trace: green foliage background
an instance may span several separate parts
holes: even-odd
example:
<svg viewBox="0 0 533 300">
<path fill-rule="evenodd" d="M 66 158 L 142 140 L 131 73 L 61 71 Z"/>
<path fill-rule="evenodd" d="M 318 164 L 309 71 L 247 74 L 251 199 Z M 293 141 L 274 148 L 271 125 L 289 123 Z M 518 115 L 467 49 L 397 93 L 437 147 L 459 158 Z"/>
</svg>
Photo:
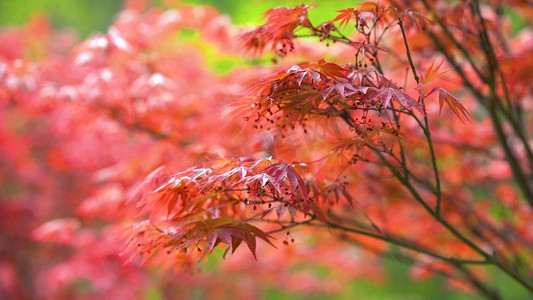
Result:
<svg viewBox="0 0 533 300">
<path fill-rule="evenodd" d="M 39 14 L 47 16 L 55 28 L 67 28 L 75 30 L 82 39 L 94 32 L 105 32 L 122 6 L 122 1 L 117 0 L 0 0 L 0 27 L 7 27 L 21 25 L 27 22 L 33 14 Z M 389 277 L 385 282 L 380 284 L 364 280 L 356 280 L 350 285 L 345 287 L 341 293 L 334 295 L 311 297 L 293 294 L 271 287 L 266 290 L 264 299 L 364 299 L 368 300 L 387 299 L 432 299 L 453 300 L 482 299 L 475 296 L 447 290 L 443 285 L 443 279 L 438 276 L 428 280 L 413 282 L 408 279 L 408 265 L 385 258 L 384 265 Z M 275 1 L 269 0 L 183 0 L 187 3 L 210 5 L 231 16 L 234 23 L 251 25 L 259 23 L 263 12 L 272 7 L 283 5 L 289 6 L 312 2 L 308 1 L 296 0 Z M 339 8 L 355 6 L 358 0 L 314 0 L 313 2 L 319 9 L 310 10 L 311 19 L 317 23 L 323 21 L 332 19 Z M 494 272 L 492 281 L 495 286 L 506 287 L 501 289 L 504 299 L 528 299 L 528 294 L 504 275 Z M 221 57 L 216 54 L 213 49 L 205 48 L 204 53 L 208 64 L 212 66 L 218 71 L 224 72 L 235 66 L 243 63 L 241 59 L 234 57 Z M 212 271 L 221 260 L 220 254 L 210 257 L 206 267 L 206 271 Z M 156 288 L 148 290 L 145 294 L 145 299 L 163 299 Z M 202 293 L 194 291 L 190 298 L 202 298 Z M 154 0 L 155 5 L 161 5 L 161 0 Z"/>
<path fill-rule="evenodd" d="M 57 28 L 73 28 L 82 38 L 95 31 L 104 32 L 112 21 L 115 14 L 122 6 L 122 1 L 112 0 L 0 0 L 0 27 L 20 25 L 26 23 L 33 14 L 41 14 L 49 17 L 53 26 Z"/>
<path fill-rule="evenodd" d="M 49 17 L 54 27 L 59 28 L 73 28 L 83 38 L 96 31 L 105 32 L 122 6 L 122 0 L 0 0 L 0 27 L 20 25 L 26 23 L 33 14 L 42 14 Z M 290 6 L 299 5 L 303 3 L 314 3 L 321 9 L 310 12 L 312 20 L 322 21 L 335 16 L 335 10 L 340 6 L 352 6 L 359 1 L 349 0 L 338 0 L 334 1 L 322 0 L 311 1 L 307 0 L 287 0 L 283 1 L 277 0 L 182 0 L 183 3 L 210 5 L 231 16 L 234 23 L 241 24 L 255 24 L 262 18 L 262 13 L 270 8 L 281 5 Z M 163 0 L 152 0 L 157 5 L 161 5 Z"/>
</svg>

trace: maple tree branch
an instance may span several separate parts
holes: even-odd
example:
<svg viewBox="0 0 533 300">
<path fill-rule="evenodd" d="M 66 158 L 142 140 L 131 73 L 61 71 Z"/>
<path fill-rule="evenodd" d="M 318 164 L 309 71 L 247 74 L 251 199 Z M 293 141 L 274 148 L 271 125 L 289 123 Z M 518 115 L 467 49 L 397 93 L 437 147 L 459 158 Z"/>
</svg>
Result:
<svg viewBox="0 0 533 300">
<path fill-rule="evenodd" d="M 519 187 L 530 206 L 533 207 L 533 192 L 528 186 L 528 181 L 530 181 L 524 173 L 517 159 L 507 143 L 507 140 L 503 131 L 501 122 L 500 121 L 495 110 L 494 101 L 489 101 L 486 96 L 481 93 L 479 89 L 475 88 L 467 77 L 460 66 L 456 63 L 455 59 L 445 48 L 442 44 L 432 33 L 428 33 L 428 35 L 439 51 L 441 53 L 445 56 L 449 63 L 457 67 L 453 69 L 462 79 L 463 85 L 469 89 L 474 95 L 480 104 L 488 111 L 491 116 L 492 122 L 497 134 L 500 143 L 506 155 L 506 158 Z M 524 147 L 529 148 L 529 144 L 522 133 L 521 135 L 521 140 Z M 520 131 L 516 124 L 513 126 L 514 122 L 510 122 L 515 132 Z"/>
<path fill-rule="evenodd" d="M 429 124 L 427 120 L 427 116 L 425 116 L 426 126 L 424 129 L 425 135 L 428 142 L 428 144 L 430 151 L 432 167 L 433 168 L 436 185 L 436 206 L 435 211 L 437 215 L 440 215 L 441 211 L 441 205 L 442 195 L 440 179 L 437 163 L 436 157 L 433 145 L 431 134 L 429 130 Z"/>
<path fill-rule="evenodd" d="M 421 178 L 415 174 L 410 170 L 409 169 L 404 161 L 395 156 L 392 152 L 384 152 L 386 151 L 382 152 L 385 153 L 392 157 L 393 159 L 399 163 L 402 168 L 404 172 L 404 177 L 410 179 L 411 179 L 427 190 L 434 194 L 438 194 L 437 193 L 436 187 L 429 181 L 431 180 L 426 180 Z M 370 162 L 372 163 L 378 164 L 383 166 L 387 166 L 386 164 L 378 162 Z M 360 160 L 362 161 L 369 162 L 371 161 Z"/>
<path fill-rule="evenodd" d="M 507 139 L 503 130 L 503 124 L 501 124 L 500 118 L 497 113 L 493 102 L 488 108 L 489 113 L 492 120 L 499 141 L 506 155 L 506 157 L 514 177 L 527 202 L 533 207 L 533 192 L 531 186 L 531 180 L 524 174 L 519 162 L 507 142 Z"/>
<path fill-rule="evenodd" d="M 533 281 L 531 278 L 527 279 L 523 278 L 522 274 L 518 274 L 516 270 L 515 270 L 511 267 L 507 265 L 499 259 L 492 259 L 491 262 L 507 274 L 518 282 L 524 287 L 527 288 L 533 295 Z"/>
<path fill-rule="evenodd" d="M 490 241 L 490 237 L 484 233 L 485 231 L 499 238 L 507 247 L 509 254 L 512 253 L 513 259 L 513 267 L 517 268 L 521 266 L 528 266 L 528 263 L 522 260 L 520 256 L 520 251 L 516 244 L 517 242 L 522 243 L 525 247 L 532 246 L 523 241 L 515 231 L 507 227 L 505 232 L 503 232 L 494 227 L 491 223 L 486 221 L 479 217 L 478 219 L 479 224 L 471 225 L 473 234 L 481 239 L 486 241 Z M 475 215 L 472 210 L 466 209 L 467 210 L 462 210 L 461 214 L 466 223 L 468 222 L 468 218 Z M 494 243 L 490 243 L 491 247 L 495 249 Z"/>
<path fill-rule="evenodd" d="M 350 39 L 341 37 L 342 36 L 335 36 L 331 35 L 326 38 L 336 42 L 340 42 L 351 46 L 352 42 Z M 301 34 L 299 35 L 294 35 L 291 37 L 296 38 L 315 37 L 320 37 L 316 34 Z M 317 29 L 318 32 L 322 32 L 320 31 Z"/>
<path fill-rule="evenodd" d="M 504 160 L 506 159 L 502 156 L 494 154 L 496 153 L 491 153 L 491 149 L 466 142 L 461 142 L 450 139 L 446 139 L 438 138 L 432 140 L 436 144 L 445 145 L 453 147 L 459 149 L 465 149 L 478 153 L 482 153 L 494 160 Z"/>
<path fill-rule="evenodd" d="M 476 97 L 481 104 L 489 111 L 500 142 L 506 154 L 507 160 L 517 181 L 519 187 L 530 206 L 533 207 L 533 192 L 528 183 L 529 179 L 522 169 L 517 159 L 507 144 L 500 120 L 492 106 L 494 102 L 501 103 L 501 100 L 497 94 L 495 88 L 495 84 L 488 81 L 480 72 L 476 72 L 481 80 L 489 85 L 491 89 L 492 99 L 488 99 L 485 95 L 472 85 L 462 70 L 457 64 L 455 60 L 433 33 L 428 32 L 428 35 L 437 48 L 446 58 L 452 65 L 457 66 L 453 69 L 462 79 L 464 84 Z M 506 109 L 501 109 L 517 136 L 520 140 L 526 151 L 525 151 L 529 161 L 530 168 L 533 168 L 533 152 L 528 141 L 523 132 L 523 126 L 519 125 L 514 117 Z M 439 19 L 439 24 L 443 30 L 450 38 L 454 44 L 465 56 L 475 70 L 476 67 L 460 43 L 453 37 L 444 24 Z M 491 48 L 493 55 L 487 54 L 487 59 L 492 58 L 493 61 L 495 56 L 492 46 L 485 46 L 488 52 Z M 431 9 L 425 0 L 423 1 L 429 11 Z M 489 63 L 489 68 L 493 65 Z M 504 80 L 501 84 L 505 85 Z M 503 72 L 501 75 L 503 81 Z M 484 43 L 491 42 L 489 40 Z M 488 37 L 483 39 L 485 41 Z"/>
<path fill-rule="evenodd" d="M 268 234 L 272 234 L 303 225 L 307 225 L 312 224 L 313 221 L 317 219 L 317 217 L 313 216 L 311 216 L 311 218 L 307 220 L 298 222 L 290 221 L 284 222 L 288 225 L 284 225 L 283 221 L 277 220 L 279 221 L 264 219 L 251 219 L 247 221 L 249 222 L 253 221 L 269 223 L 273 223 L 280 226 L 281 227 L 264 233 Z"/>
<path fill-rule="evenodd" d="M 486 78 L 481 72 L 478 68 L 476 63 L 474 63 L 473 59 L 469 53 L 463 45 L 457 41 L 457 40 L 442 21 L 441 19 L 437 17 L 437 23 L 441 29 L 454 45 L 468 61 L 470 65 L 478 76 L 482 81 L 487 82 Z M 438 15 L 429 4 L 426 0 L 422 0 L 423 4 L 428 11 L 433 14 Z"/>
<path fill-rule="evenodd" d="M 155 140 L 167 140 L 171 141 L 173 140 L 172 136 L 162 132 L 158 132 L 138 122 L 127 122 L 124 118 L 120 116 L 120 112 L 117 108 L 108 106 L 101 106 L 97 108 L 99 108 L 105 112 L 105 113 L 110 115 L 110 117 L 120 125 L 127 130 L 132 131 L 144 132 L 145 133 Z"/>
<path fill-rule="evenodd" d="M 514 242 L 507 238 L 508 233 L 506 234 L 502 233 L 492 226 L 490 223 L 484 222 L 480 219 L 479 221 L 481 226 L 480 225 L 479 229 L 488 230 L 493 234 L 497 236 L 506 244 L 512 246 Z M 434 187 L 429 183 L 419 178 L 408 170 L 408 176 L 413 179 L 431 192 L 435 192 Z M 472 216 L 473 215 L 471 210 L 467 208 L 467 211 L 463 210 L 461 214 L 465 220 L 468 220 L 468 216 Z M 489 239 L 486 235 L 481 235 L 481 231 L 473 230 L 475 235 L 482 240 L 488 241 Z M 381 165 L 387 165 L 376 161 L 370 161 L 366 159 L 360 158 L 359 160 L 364 162 L 376 164 Z M 399 159 L 391 152 L 383 152 L 389 155 L 399 163 L 400 163 Z M 518 253 L 516 249 L 512 249 L 512 250 L 517 258 Z M 408 177 L 404 175 L 404 177 Z M 519 239 L 519 237 L 515 237 Z M 491 247 L 495 248 L 494 246 Z"/>
<path fill-rule="evenodd" d="M 423 107 L 424 111 L 424 126 L 421 126 L 427 141 L 430 152 L 432 166 L 435 179 L 436 189 L 436 202 L 435 213 L 440 216 L 441 210 L 441 203 L 442 195 L 440 179 L 435 152 L 433 146 L 431 134 L 429 127 L 429 122 L 428 117 L 426 112 L 426 108 L 424 99 L 424 95 L 421 94 L 419 97 Z M 415 67 L 409 47 L 402 19 L 398 17 L 398 24 L 401 30 L 402 35 L 409 63 L 415 80 L 418 85 L 420 80 Z"/>
<path fill-rule="evenodd" d="M 509 249 L 514 253 L 516 259 L 519 259 L 519 253 L 515 246 L 513 248 L 514 241 L 508 238 L 509 233 L 515 233 L 511 236 L 513 236 L 515 241 L 518 241 L 523 244 L 525 243 L 519 236 L 515 231 L 507 232 L 505 233 L 500 231 L 489 223 L 482 220 L 484 219 L 477 219 L 480 224 L 478 230 L 474 229 L 473 233 L 482 240 L 488 241 L 489 237 L 481 234 L 481 230 L 488 230 L 491 234 L 495 235 L 501 239 L 504 244 L 508 245 L 513 249 Z M 430 191 L 434 193 L 435 189 L 431 184 L 418 177 L 414 174 L 408 170 L 408 176 L 424 187 Z M 467 223 L 469 216 L 474 216 L 472 210 L 467 207 L 463 207 L 461 214 Z M 367 161 L 369 160 L 360 159 L 361 161 L 383 165 L 385 164 L 377 162 Z M 399 160 L 393 153 L 385 152 L 395 159 L 398 163 Z M 512 228 L 508 228 L 508 230 L 512 230 Z M 491 246 L 494 248 L 496 246 Z"/>
<path fill-rule="evenodd" d="M 471 272 L 462 264 L 458 264 L 453 262 L 450 263 L 453 265 L 464 274 L 466 278 L 476 289 L 484 294 L 489 299 L 498 300 L 502 299 L 501 295 L 495 290 L 489 288 Z"/>
<path fill-rule="evenodd" d="M 387 242 L 401 247 L 407 249 L 424 254 L 445 261 L 450 262 L 454 262 L 460 264 L 479 264 L 481 265 L 488 264 L 488 260 L 463 259 L 459 258 L 451 257 L 444 256 L 427 249 L 419 245 L 397 238 L 387 235 L 383 235 L 353 228 L 347 227 L 340 224 L 335 223 L 328 221 L 326 225 L 319 223 L 308 223 L 308 225 L 313 226 L 323 227 L 327 225 L 329 228 L 338 229 L 343 231 L 357 234 L 373 238 Z"/>
<path fill-rule="evenodd" d="M 403 176 L 399 173 L 398 169 L 390 164 L 383 156 L 379 149 L 373 149 L 384 163 L 400 181 L 410 192 L 414 197 L 416 201 L 420 203 L 428 213 L 429 213 L 452 234 L 471 248 L 484 257 L 487 262 L 497 266 L 507 274 L 512 277 L 528 289 L 533 291 L 532 285 L 520 275 L 514 272 L 501 261 L 488 254 L 444 219 L 440 214 L 440 200 L 434 211 L 422 198 L 414 186 L 410 183 L 408 175 L 404 172 Z M 465 85 L 477 96 L 481 103 L 486 105 L 490 103 L 486 98 L 478 89 L 474 88 L 463 72 L 462 68 L 458 67 L 455 70 L 463 80 L 463 84 Z M 407 57 L 415 79 L 418 84 L 419 80 L 409 49 L 403 25 L 399 19 L 399 23 L 407 52 Z M 430 37 L 452 65 L 456 65 L 454 58 L 449 54 L 432 33 L 429 33 Z M 429 127 L 426 114 L 424 125 L 413 115 L 423 130 L 428 139 Z M 508 150 L 504 148 L 512 164 L 516 159 L 513 153 Z M 432 157 L 435 163 L 433 166 L 437 177 L 438 175 L 438 169 L 436 168 L 436 159 L 432 151 Z M 429 139 L 430 151 L 433 150 L 431 139 Z M 523 173 L 519 167 L 518 177 Z M 441 193 L 437 193 L 439 200 L 441 199 Z"/>
<path fill-rule="evenodd" d="M 525 129 L 523 124 L 519 124 L 520 121 L 506 115 L 508 118 L 510 124 L 517 136 L 521 141 L 523 146 L 524 146 L 529 163 L 530 167 L 530 169 L 533 169 L 533 150 L 532 150 L 529 142 L 524 132 Z"/>
<path fill-rule="evenodd" d="M 346 235 L 341 235 L 339 238 L 355 246 L 374 253 L 374 254 L 400 262 L 408 264 L 413 264 L 419 261 L 414 258 L 404 253 L 396 251 L 382 251 L 367 245 L 363 245 L 351 239 Z M 464 265 L 459 263 L 447 262 L 452 265 L 466 277 L 462 279 L 469 281 L 468 282 L 475 288 L 489 299 L 498 300 L 502 299 L 498 292 L 488 287 L 471 273 Z M 429 264 L 423 267 L 434 273 L 444 277 L 453 278 L 454 274 L 435 267 Z"/>
<path fill-rule="evenodd" d="M 400 144 L 400 152 L 401 158 L 400 163 L 402 167 L 402 169 L 404 173 L 404 177 L 407 177 L 409 172 L 407 166 L 405 150 L 402 144 Z M 394 110 L 392 111 L 393 117 L 397 126 L 400 126 L 400 113 L 397 114 Z M 391 105 L 394 109 L 394 105 L 392 102 Z"/>
<path fill-rule="evenodd" d="M 384 27 L 382 32 L 379 37 L 375 42 L 374 45 L 377 47 L 381 41 L 383 39 L 384 35 L 390 27 L 396 23 L 396 19 L 394 19 L 390 22 Z"/>
<path fill-rule="evenodd" d="M 472 4 L 473 8 L 478 17 L 480 21 L 481 27 L 479 32 L 482 43 L 482 47 L 485 53 L 489 69 L 489 73 L 491 78 L 491 90 L 496 94 L 495 88 L 496 86 L 496 77 L 495 73 L 498 73 L 502 82 L 502 88 L 504 92 L 504 98 L 511 114 L 513 112 L 512 105 L 506 83 L 501 69 L 488 33 L 487 26 L 484 18 L 481 13 L 478 0 L 474 0 Z"/>
<path fill-rule="evenodd" d="M 488 36 L 487 30 L 486 26 L 485 21 L 480 11 L 479 6 L 479 2 L 474 0 L 474 1 L 470 3 L 472 12 L 476 14 L 478 17 L 481 25 L 478 32 L 479 33 L 479 37 L 481 41 L 481 47 L 485 55 L 489 72 L 489 76 L 490 80 L 486 83 L 493 89 L 495 88 L 495 73 L 497 61 L 496 57 L 495 57 L 492 45 Z"/>
<path fill-rule="evenodd" d="M 520 117 L 515 115 L 516 111 L 513 107 L 503 72 L 488 33 L 487 25 L 481 13 L 479 1 L 475 0 L 472 4 L 473 10 L 477 15 L 480 21 L 481 27 L 479 30 L 482 47 L 485 53 L 491 77 L 490 89 L 494 99 L 499 103 L 503 102 L 500 98 L 496 90 L 496 76 L 500 77 L 502 87 L 506 104 L 509 108 L 509 110 L 502 110 L 511 124 L 516 134 L 521 140 L 525 148 L 528 159 L 530 164 L 530 168 L 533 168 L 533 152 L 523 132 L 523 126 L 518 125 Z"/>
<path fill-rule="evenodd" d="M 502 270 L 530 291 L 533 292 L 533 282 L 528 281 L 494 255 L 490 255 L 478 246 L 472 241 L 444 219 L 441 215 L 436 214 L 422 198 L 414 186 L 410 183 L 408 179 L 403 177 L 395 167 L 390 164 L 379 150 L 380 149 L 373 149 L 374 151 L 387 166 L 398 180 L 410 191 L 415 200 L 421 204 L 430 215 L 431 215 L 452 234 L 479 254 L 484 257 L 486 261 Z"/>
<path fill-rule="evenodd" d="M 159 132 L 156 131 L 139 123 L 134 123 L 130 125 L 129 125 L 122 123 L 120 124 L 126 128 L 127 128 L 146 133 L 151 137 L 156 140 L 171 140 L 171 136 L 165 133 Z"/>
<path fill-rule="evenodd" d="M 353 44 L 353 41 L 342 33 L 337 27 L 334 31 L 338 33 L 342 39 L 343 39 L 350 42 L 349 44 Z"/>
<path fill-rule="evenodd" d="M 378 234 L 367 231 L 349 227 L 330 221 L 326 223 L 328 224 L 312 222 L 318 218 L 313 216 L 306 221 L 296 222 L 291 222 L 287 225 L 282 225 L 282 221 L 264 220 L 256 220 L 261 221 L 274 223 L 281 226 L 281 228 L 267 232 L 269 234 L 280 232 L 285 230 L 304 225 L 333 228 L 341 230 L 340 238 L 353 243 L 361 247 L 357 242 L 350 239 L 345 233 L 352 233 L 369 237 L 384 241 L 402 248 L 429 256 L 442 261 L 447 262 L 453 265 L 465 275 L 467 280 L 478 290 L 490 299 L 501 299 L 497 292 L 489 289 L 471 273 L 463 265 L 485 265 L 491 263 L 486 260 L 465 259 L 453 257 L 448 257 L 434 252 L 424 247 L 408 241 L 385 234 Z M 380 253 L 379 254 L 412 263 L 414 259 L 408 256 L 397 253 L 375 251 Z M 452 277 L 452 275 L 433 270 L 445 276 Z"/>
<path fill-rule="evenodd" d="M 415 80 L 417 84 L 420 82 L 418 74 L 417 74 L 415 66 L 412 57 L 407 40 L 407 39 L 404 27 L 401 18 L 398 18 L 398 24 L 401 30 L 403 40 L 405 48 L 406 48 L 406 54 Z"/>
<path fill-rule="evenodd" d="M 416 189 L 407 178 L 403 177 L 397 169 L 392 165 L 388 161 L 379 150 L 374 148 L 374 152 L 376 153 L 389 169 L 398 180 L 408 189 L 417 202 L 419 202 L 429 214 L 433 216 L 436 220 L 455 236 L 485 258 L 487 258 L 491 255 L 488 254 L 473 242 L 461 233 L 454 227 L 443 218 L 440 214 L 436 214 L 436 212 L 425 202 Z"/>
</svg>

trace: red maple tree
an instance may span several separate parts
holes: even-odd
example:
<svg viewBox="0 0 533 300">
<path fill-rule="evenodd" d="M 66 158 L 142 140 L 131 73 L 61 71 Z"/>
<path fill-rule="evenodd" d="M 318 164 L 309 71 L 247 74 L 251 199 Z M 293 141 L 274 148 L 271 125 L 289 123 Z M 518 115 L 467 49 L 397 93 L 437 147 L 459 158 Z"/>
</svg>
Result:
<svg viewBox="0 0 533 300">
<path fill-rule="evenodd" d="M 377 258 L 385 256 L 412 262 L 411 274 L 416 280 L 437 273 L 445 276 L 450 286 L 501 300 L 499 289 L 488 284 L 490 265 L 533 293 L 532 265 L 533 233 L 529 220 L 533 215 L 533 153 L 531 141 L 532 59 L 531 6 L 525 1 L 419 1 L 364 2 L 353 8 L 340 7 L 336 18 L 317 25 L 307 16 L 313 5 L 273 8 L 265 13 L 264 24 L 251 30 L 235 26 L 212 8 L 181 5 L 165 11 L 145 8 L 132 1 L 105 34 L 95 35 L 78 44 L 69 34 L 52 31 L 42 19 L 0 35 L 0 178 L 2 182 L 0 218 L 0 296 L 15 298 L 50 298 L 95 297 L 136 298 L 151 284 L 151 272 L 133 261 L 192 271 L 217 248 L 225 255 L 245 245 L 258 264 L 244 264 L 238 251 L 222 269 L 229 274 L 238 270 L 264 279 L 269 267 L 315 258 L 338 273 L 380 278 Z M 221 75 L 206 66 L 197 46 L 178 33 L 194 29 L 219 55 L 275 56 L 275 64 L 245 64 Z M 191 285 L 207 284 L 218 293 L 235 285 L 235 280 L 202 274 L 195 277 L 180 273 L 180 280 Z M 281 271 L 278 282 L 309 282 L 303 288 L 331 289 L 304 275 Z M 177 277 L 162 276 L 165 296 L 179 295 L 181 287 L 171 287 Z M 243 289 L 235 297 L 253 297 L 254 291 Z M 315 239 L 313 248 L 294 240 Z M 362 251 L 352 255 L 345 253 L 355 245 Z M 523 22 L 521 31 L 512 30 L 518 19 Z"/>
</svg>

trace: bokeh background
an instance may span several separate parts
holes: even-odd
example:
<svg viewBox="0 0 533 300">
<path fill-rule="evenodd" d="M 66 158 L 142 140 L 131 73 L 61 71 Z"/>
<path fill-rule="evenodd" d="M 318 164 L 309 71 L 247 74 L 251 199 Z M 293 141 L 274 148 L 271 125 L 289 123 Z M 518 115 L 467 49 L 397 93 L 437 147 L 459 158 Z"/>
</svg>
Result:
<svg viewBox="0 0 533 300">
<path fill-rule="evenodd" d="M 13 27 L 25 24 L 33 17 L 37 15 L 49 19 L 54 28 L 70 30 L 76 34 L 81 41 L 96 32 L 105 32 L 123 5 L 122 1 L 114 0 L 0 0 L 0 28 Z M 481 299 L 475 296 L 454 291 L 447 290 L 442 283 L 442 278 L 434 277 L 430 279 L 414 282 L 410 280 L 408 275 L 409 265 L 392 259 L 384 259 L 384 265 L 389 277 L 381 282 L 359 279 L 344 287 L 339 294 L 326 296 L 317 296 L 316 299 L 430 299 Z M 274 1 L 246 0 L 186 0 L 177 2 L 210 5 L 230 16 L 234 23 L 251 25 L 259 24 L 263 12 L 272 7 L 282 5 L 297 5 L 307 1 L 297 0 Z M 354 6 L 357 1 L 349 0 L 337 1 L 317 0 L 313 2 L 322 9 L 311 11 L 311 18 L 318 21 L 329 19 L 335 16 L 335 10 L 341 7 L 347 7 Z M 497 282 L 499 286 L 509 286 L 504 292 L 508 299 L 522 299 L 522 290 L 500 273 L 494 272 L 493 281 Z M 268 299 L 309 299 L 309 296 L 296 295 L 274 288 L 266 289 L 264 297 Z M 230 60 L 218 61 L 215 68 L 222 72 L 238 62 L 235 58 Z M 145 299 L 162 299 L 156 288 L 146 291 Z M 220 255 L 214 255 L 204 266 L 208 269 L 220 260 Z M 152 6 L 165 6 L 162 0 L 152 0 Z"/>
</svg>

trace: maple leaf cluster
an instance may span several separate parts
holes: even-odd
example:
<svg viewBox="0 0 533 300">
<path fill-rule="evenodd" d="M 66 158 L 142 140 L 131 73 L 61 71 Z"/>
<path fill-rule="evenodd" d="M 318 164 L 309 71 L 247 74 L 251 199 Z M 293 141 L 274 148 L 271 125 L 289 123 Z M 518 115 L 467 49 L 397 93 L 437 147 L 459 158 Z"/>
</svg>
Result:
<svg viewBox="0 0 533 300">
<path fill-rule="evenodd" d="M 308 14 L 314 5 L 274 8 L 265 12 L 263 25 L 251 30 L 230 24 L 229 19 L 208 6 L 177 5 L 166 10 L 150 9 L 135 1 L 129 2 L 105 34 L 96 34 L 79 43 L 71 34 L 53 30 L 44 19 L 37 18 L 25 27 L 0 31 L 0 298 L 28 298 L 65 299 L 82 297 L 139 298 L 156 283 L 162 295 L 180 298 L 200 286 L 210 295 L 225 295 L 244 299 L 259 297 L 267 284 L 302 293 L 336 293 L 355 276 L 380 280 L 386 275 L 378 260 L 385 256 L 411 263 L 410 278 L 418 280 L 440 273 L 450 288 L 479 293 L 490 299 L 501 299 L 501 291 L 489 284 L 492 271 L 504 273 L 527 293 L 533 292 L 532 275 L 533 236 L 529 220 L 533 217 L 533 168 L 531 100 L 531 7 L 521 1 L 438 1 L 369 1 L 350 8 L 340 7 L 334 18 L 315 26 Z M 271 57 L 275 64 L 239 64 L 226 73 L 215 72 L 204 60 L 208 48 L 225 57 L 241 59 L 243 55 Z M 324 279 L 311 270 L 292 272 L 308 261 L 332 270 L 332 278 Z M 191 275 L 214 256 L 228 259 L 217 263 L 217 271 Z M 518 32 L 505 10 L 525 20 Z M 186 37 L 191 30 L 198 34 L 208 47 Z M 163 266 L 159 274 L 145 265 Z"/>
</svg>

